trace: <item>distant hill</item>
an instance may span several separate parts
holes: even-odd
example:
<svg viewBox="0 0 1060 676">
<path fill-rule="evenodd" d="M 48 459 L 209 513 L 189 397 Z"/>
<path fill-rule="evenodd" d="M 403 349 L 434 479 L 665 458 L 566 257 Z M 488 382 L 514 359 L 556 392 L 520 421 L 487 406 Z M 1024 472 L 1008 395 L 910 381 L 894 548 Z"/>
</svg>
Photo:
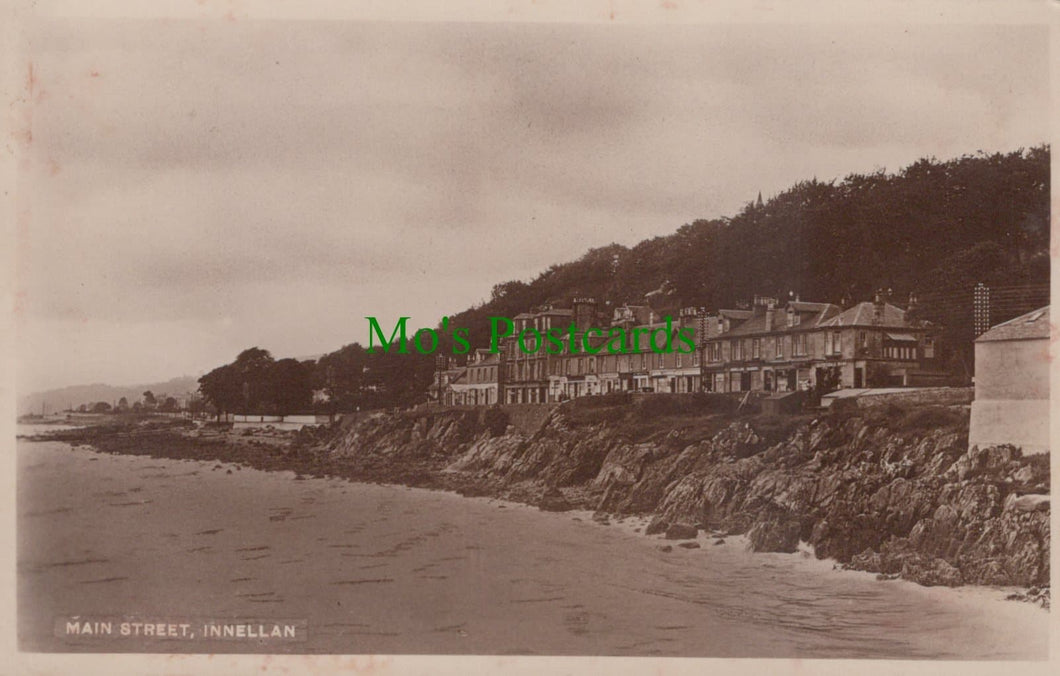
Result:
<svg viewBox="0 0 1060 676">
<path fill-rule="evenodd" d="M 693 221 L 672 234 L 645 240 L 631 247 L 614 244 L 591 250 L 572 262 L 554 265 L 531 281 L 511 281 L 494 285 L 490 299 L 476 307 L 449 314 L 450 325 L 471 327 L 471 345 L 486 346 L 489 316 L 511 317 L 548 301 L 566 305 L 572 297 L 593 296 L 603 308 L 624 303 L 649 303 L 659 314 L 694 305 L 712 310 L 750 301 L 755 294 L 784 299 L 795 293 L 803 299 L 844 305 L 872 299 L 876 289 L 890 289 L 892 301 L 903 307 L 912 292 L 943 305 L 961 303 L 960 314 L 971 317 L 971 290 L 978 281 L 995 288 L 1043 288 L 1049 282 L 1050 147 L 1045 145 L 1004 153 L 966 155 L 945 161 L 924 158 L 894 173 L 851 174 L 842 179 L 803 181 L 764 201 L 760 194 L 732 217 Z M 1042 301 L 1035 297 L 992 318 L 994 323 L 1019 315 Z M 970 344 L 971 336 L 966 331 L 950 336 L 950 343 Z M 954 323 L 941 306 L 936 313 L 946 326 Z"/>
<path fill-rule="evenodd" d="M 765 199 L 759 194 L 733 216 L 699 220 L 681 226 L 672 234 L 647 239 L 629 248 L 615 243 L 591 250 L 575 260 L 553 265 L 532 280 L 496 283 L 488 300 L 469 309 L 450 308 L 449 327 L 468 327 L 471 346 L 487 347 L 490 316 L 512 317 L 548 302 L 567 307 L 573 297 L 593 297 L 604 312 L 622 303 L 649 304 L 659 317 L 683 307 L 732 308 L 759 295 L 785 300 L 792 296 L 849 307 L 853 302 L 871 300 L 877 290 L 890 291 L 891 302 L 904 307 L 913 292 L 919 297 L 918 315 L 944 327 L 943 355 L 955 373 L 973 373 L 973 288 L 980 282 L 994 290 L 989 317 L 991 324 L 1009 319 L 1048 302 L 1050 215 L 1050 147 L 1046 144 L 1006 153 L 977 153 L 943 161 L 928 157 L 890 174 L 883 170 L 822 181 L 813 177 Z M 417 403 L 431 379 L 436 360 L 411 353 L 392 366 L 386 356 L 374 358 L 373 397 L 384 391 L 386 405 Z M 361 348 L 355 344 L 321 358 L 338 364 Z M 439 354 L 453 354 L 450 334 L 441 332 Z"/>
<path fill-rule="evenodd" d="M 19 398 L 18 405 L 18 414 L 40 413 L 43 405 L 46 413 L 50 413 L 81 405 L 102 401 L 113 404 L 122 397 L 126 397 L 130 404 L 141 399 L 143 392 L 150 390 L 156 397 L 163 398 L 167 396 L 179 397 L 197 390 L 198 386 L 197 378 L 192 376 L 183 376 L 166 381 L 128 386 L 116 386 L 98 383 L 94 384 L 78 385 L 29 394 Z"/>
</svg>

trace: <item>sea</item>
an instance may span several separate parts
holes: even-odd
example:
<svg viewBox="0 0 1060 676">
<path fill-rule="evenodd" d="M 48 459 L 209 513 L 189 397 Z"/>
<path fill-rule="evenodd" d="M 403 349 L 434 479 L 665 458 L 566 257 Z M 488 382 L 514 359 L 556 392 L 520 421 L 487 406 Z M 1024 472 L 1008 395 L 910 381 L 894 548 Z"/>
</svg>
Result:
<svg viewBox="0 0 1060 676">
<path fill-rule="evenodd" d="M 740 535 L 717 539 L 701 533 L 692 549 L 642 533 L 647 519 L 633 517 L 600 525 L 586 512 L 549 513 L 498 499 L 462 497 L 448 492 L 265 472 L 224 463 L 103 454 L 62 443 L 17 441 L 17 526 L 18 636 L 21 651 L 100 652 L 548 655 L 938 659 L 943 660 L 1048 659 L 1048 610 L 1003 598 L 1014 590 L 982 587 L 929 588 L 842 569 L 805 551 L 792 554 L 755 554 Z M 220 624 L 244 627 L 242 636 L 219 638 L 205 629 Z M 158 627 L 151 635 L 122 635 L 117 627 L 137 623 Z M 265 635 L 295 625 L 298 639 Z M 183 625 L 185 635 L 176 637 L 162 627 Z"/>
</svg>

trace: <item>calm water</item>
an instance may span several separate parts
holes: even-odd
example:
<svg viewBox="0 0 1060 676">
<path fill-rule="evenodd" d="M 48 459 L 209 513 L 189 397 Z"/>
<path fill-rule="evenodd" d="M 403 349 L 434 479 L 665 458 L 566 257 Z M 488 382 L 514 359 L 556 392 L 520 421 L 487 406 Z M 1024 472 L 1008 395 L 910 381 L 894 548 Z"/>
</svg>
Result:
<svg viewBox="0 0 1060 676">
<path fill-rule="evenodd" d="M 582 514 L 549 514 L 519 505 L 436 492 L 312 479 L 199 462 L 102 455 L 56 443 L 19 442 L 18 550 L 20 646 L 27 650 L 248 652 L 281 651 L 344 653 L 524 654 L 1045 659 L 1049 613 L 1026 604 L 1000 601 L 1005 591 L 980 589 L 927 589 L 901 581 L 878 582 L 871 575 L 831 570 L 831 565 L 802 556 L 749 554 L 738 537 L 718 547 L 705 537 L 699 550 L 658 551 L 659 540 L 632 532 L 639 520 L 601 527 Z M 265 649 L 253 643 L 185 642 L 137 643 L 113 639 L 55 638 L 54 618 L 67 615 L 257 618 L 299 618 L 308 620 L 308 641 Z"/>
</svg>

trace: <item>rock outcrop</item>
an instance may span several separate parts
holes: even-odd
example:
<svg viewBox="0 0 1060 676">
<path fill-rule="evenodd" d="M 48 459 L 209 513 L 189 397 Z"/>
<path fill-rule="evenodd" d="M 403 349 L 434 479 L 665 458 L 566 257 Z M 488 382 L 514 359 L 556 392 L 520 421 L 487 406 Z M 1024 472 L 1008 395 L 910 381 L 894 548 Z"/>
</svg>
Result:
<svg viewBox="0 0 1060 676">
<path fill-rule="evenodd" d="M 967 450 L 967 415 L 958 409 L 857 411 L 787 420 L 711 413 L 681 420 L 684 426 L 645 435 L 644 426 L 620 415 L 596 422 L 579 417 L 567 406 L 555 408 L 536 431 L 490 430 L 476 411 L 379 415 L 368 418 L 329 442 L 329 465 L 341 474 L 504 496 L 555 510 L 576 507 L 614 514 L 655 514 L 645 533 L 693 539 L 699 529 L 746 535 L 757 551 L 794 552 L 800 541 L 810 544 L 818 557 L 834 558 L 847 566 L 933 585 L 984 584 L 1043 586 L 1049 583 L 1049 456 L 1025 457 L 1012 446 Z"/>
</svg>

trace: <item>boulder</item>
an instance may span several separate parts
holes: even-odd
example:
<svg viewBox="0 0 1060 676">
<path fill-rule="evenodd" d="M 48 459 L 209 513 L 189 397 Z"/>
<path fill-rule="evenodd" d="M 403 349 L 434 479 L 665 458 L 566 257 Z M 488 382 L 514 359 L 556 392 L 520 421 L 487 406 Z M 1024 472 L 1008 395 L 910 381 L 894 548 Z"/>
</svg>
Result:
<svg viewBox="0 0 1060 676">
<path fill-rule="evenodd" d="M 658 550 L 665 553 L 672 552 L 674 548 L 670 545 L 661 545 L 657 547 Z"/>
<path fill-rule="evenodd" d="M 1027 495 L 1017 496 L 1013 495 L 1006 499 L 1004 507 L 1006 511 L 1014 510 L 1024 512 L 1033 512 L 1038 511 L 1047 512 L 1050 508 L 1050 496 L 1047 494 L 1025 494 Z"/>
<path fill-rule="evenodd" d="M 646 535 L 652 535 L 665 532 L 669 527 L 670 524 L 665 520 L 658 516 L 654 516 L 647 526 L 644 531 Z"/>
<path fill-rule="evenodd" d="M 871 549 L 867 549 L 852 558 L 848 566 L 851 569 L 875 573 L 881 573 L 884 568 L 883 560 L 881 555 Z"/>
<path fill-rule="evenodd" d="M 541 511 L 562 512 L 572 510 L 573 506 L 563 495 L 557 496 L 544 496 L 539 502 L 538 506 Z"/>
<path fill-rule="evenodd" d="M 801 529 L 798 521 L 794 519 L 787 520 L 771 520 L 756 523 L 751 529 L 748 534 L 751 550 L 757 552 L 771 552 L 794 553 L 797 549 Z"/>
<path fill-rule="evenodd" d="M 695 538 L 698 533 L 698 529 L 694 526 L 679 523 L 677 524 L 672 524 L 666 529 L 665 534 L 666 539 L 674 540 Z"/>
<path fill-rule="evenodd" d="M 683 542 L 678 544 L 678 546 L 687 549 L 696 549 L 702 547 L 699 543 L 695 541 L 690 541 L 688 542 Z"/>
<path fill-rule="evenodd" d="M 932 558 L 910 557 L 904 561 L 901 576 L 905 579 L 913 581 L 925 586 L 945 586 L 954 587 L 963 584 L 963 578 L 959 569 L 939 558 Z"/>
</svg>

